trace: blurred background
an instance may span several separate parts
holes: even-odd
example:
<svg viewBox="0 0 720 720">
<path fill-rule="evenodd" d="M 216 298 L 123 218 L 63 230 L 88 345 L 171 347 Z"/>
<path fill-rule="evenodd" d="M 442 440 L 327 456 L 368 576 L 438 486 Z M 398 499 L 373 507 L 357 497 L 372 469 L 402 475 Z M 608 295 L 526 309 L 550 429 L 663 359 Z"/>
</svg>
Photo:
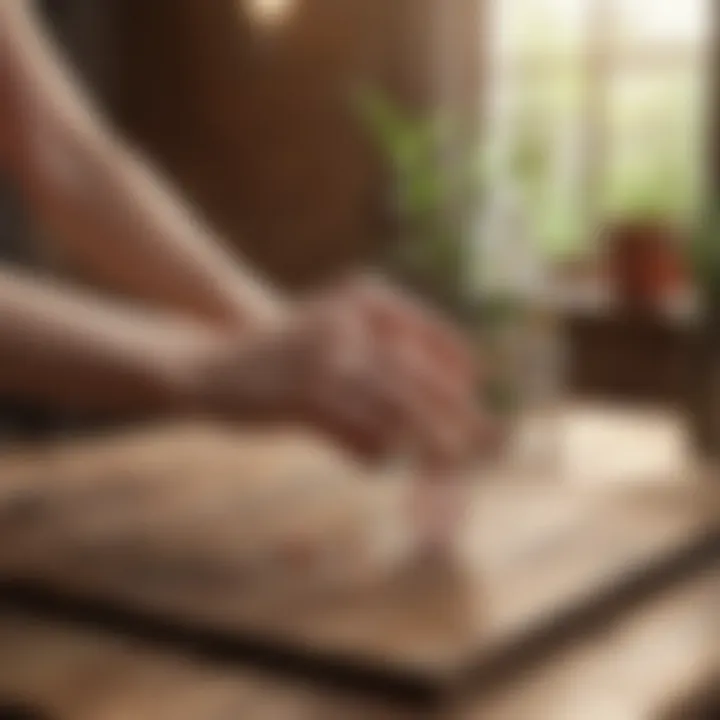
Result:
<svg viewBox="0 0 720 720">
<path fill-rule="evenodd" d="M 539 188 L 526 209 L 543 253 L 554 260 L 597 253 L 599 226 L 614 220 L 689 221 L 699 209 L 712 174 L 713 10 L 710 0 L 627 0 L 493 0 L 451 3 L 448 8 L 431 2 L 387 4 L 288 0 L 259 0 L 216 2 L 48 2 L 48 14 L 82 72 L 125 129 L 189 188 L 210 216 L 225 227 L 286 282 L 300 283 L 351 259 L 364 258 L 377 242 L 377 162 L 349 100 L 358 87 L 372 87 L 419 120 L 444 113 L 468 132 L 476 122 L 477 143 L 499 155 L 486 172 L 493 186 L 502 182 L 536 184 Z"/>
<path fill-rule="evenodd" d="M 708 389 L 715 386 L 715 317 L 720 306 L 720 230 L 715 216 L 717 168 L 716 13 L 711 0 L 393 0 L 213 0 L 65 2 L 46 1 L 45 14 L 77 68 L 120 129 L 152 157 L 238 250 L 286 287 L 303 292 L 355 267 L 375 265 L 462 320 L 475 335 L 496 378 L 491 399 L 508 417 L 522 404 L 580 395 L 621 402 L 663 403 L 683 412 L 694 442 L 711 456 L 718 425 Z"/>
<path fill-rule="evenodd" d="M 490 381 L 477 392 L 495 410 L 501 430 L 498 456 L 484 471 L 491 478 L 562 480 L 574 487 L 673 486 L 687 490 L 698 479 L 713 486 L 720 475 L 720 114 L 720 5 L 712 0 L 43 0 L 41 14 L 78 73 L 118 128 L 165 172 L 236 249 L 290 292 L 305 293 L 355 268 L 372 266 L 411 288 L 462 324 L 475 343 Z M 718 686 L 710 617 L 718 579 L 705 576 L 624 619 L 614 634 L 601 632 L 516 693 L 512 688 L 482 712 L 489 718 L 641 720 L 717 717 L 712 709 L 691 704 Z M 38 672 L 36 659 L 49 651 L 46 669 L 75 656 L 84 670 L 67 681 L 85 687 L 87 667 L 103 667 L 120 691 L 103 695 L 104 713 L 66 717 L 199 717 L 185 701 L 190 687 L 219 705 L 243 707 L 235 692 L 251 688 L 256 717 L 349 717 L 349 706 L 298 704 L 295 714 L 259 710 L 277 685 L 196 670 L 128 647 L 122 651 L 101 641 L 5 614 L 0 615 L 0 687 L 17 654 L 19 686 L 65 697 L 58 670 Z M 11 254 L 25 234 L 43 235 L 18 199 L 0 238 Z M 671 703 L 657 699 L 664 684 L 673 690 Z M 572 679 L 577 668 L 585 673 L 575 696 Z M 178 697 L 161 711 L 151 700 Z M 63 258 L 47 256 L 47 265 L 61 267 Z M 609 691 L 631 677 L 621 693 Z"/>
</svg>

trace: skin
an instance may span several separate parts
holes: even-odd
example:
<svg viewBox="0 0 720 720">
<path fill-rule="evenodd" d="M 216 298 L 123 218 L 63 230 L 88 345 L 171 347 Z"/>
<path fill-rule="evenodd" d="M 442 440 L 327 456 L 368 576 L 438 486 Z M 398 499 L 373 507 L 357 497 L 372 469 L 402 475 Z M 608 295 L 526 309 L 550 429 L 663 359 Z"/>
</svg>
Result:
<svg viewBox="0 0 720 720">
<path fill-rule="evenodd" d="M 216 321 L 243 324 L 271 311 L 275 292 L 254 273 L 234 260 L 219 238 L 207 229 L 166 183 L 110 126 L 71 76 L 61 57 L 23 0 L 0 1 L 0 78 L 3 101 L 0 143 L 6 171 L 19 186 L 28 204 L 51 232 L 51 240 L 64 257 L 107 286 L 171 309 Z"/>
<path fill-rule="evenodd" d="M 4 98 L 0 119 L 0 170 L 16 185 L 62 255 L 95 280 L 133 300 L 135 304 L 112 302 L 77 289 L 0 267 L 0 393 L 64 407 L 139 414 L 210 413 L 238 423 L 301 423 L 311 426 L 364 460 L 403 450 L 412 451 L 437 468 L 461 462 L 476 447 L 480 420 L 472 402 L 473 364 L 462 337 L 448 323 L 411 298 L 373 278 L 352 280 L 301 302 L 291 301 L 229 251 L 146 161 L 112 129 L 71 76 L 62 59 L 23 0 L 0 0 L 0 96 Z"/>
</svg>

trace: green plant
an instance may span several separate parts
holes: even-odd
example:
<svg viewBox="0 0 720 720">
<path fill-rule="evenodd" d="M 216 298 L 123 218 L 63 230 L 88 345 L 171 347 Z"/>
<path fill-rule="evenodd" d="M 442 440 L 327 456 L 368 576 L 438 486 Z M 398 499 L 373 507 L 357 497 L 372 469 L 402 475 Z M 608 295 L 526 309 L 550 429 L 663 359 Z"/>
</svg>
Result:
<svg viewBox="0 0 720 720">
<path fill-rule="evenodd" d="M 400 236 L 384 261 L 393 270 L 409 276 L 445 302 L 456 306 L 461 304 L 466 249 L 464 214 L 471 204 L 476 205 L 481 192 L 483 173 L 483 158 L 478 145 L 469 141 L 459 148 L 457 143 L 462 134 L 447 119 L 438 115 L 417 116 L 378 91 L 366 90 L 356 96 L 356 105 L 360 119 L 380 152 L 390 174 L 392 207 L 400 226 Z"/>
<path fill-rule="evenodd" d="M 689 264 L 698 290 L 706 304 L 714 311 L 720 311 L 720 208 L 709 213 L 700 221 L 692 234 L 690 243 L 688 245 Z"/>
<path fill-rule="evenodd" d="M 525 108 L 518 123 L 517 136 L 513 144 L 509 161 L 511 177 L 520 188 L 524 196 L 531 201 L 536 201 L 546 188 L 552 160 L 551 151 L 551 133 L 545 123 L 540 121 L 542 114 L 531 105 Z"/>
</svg>

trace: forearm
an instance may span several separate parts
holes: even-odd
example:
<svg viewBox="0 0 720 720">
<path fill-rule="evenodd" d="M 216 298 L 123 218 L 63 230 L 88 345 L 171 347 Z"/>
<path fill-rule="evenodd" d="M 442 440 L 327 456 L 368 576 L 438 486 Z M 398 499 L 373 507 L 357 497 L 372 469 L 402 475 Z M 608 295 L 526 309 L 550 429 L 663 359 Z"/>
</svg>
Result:
<svg viewBox="0 0 720 720">
<path fill-rule="evenodd" d="M 152 316 L 74 293 L 66 289 L 0 270 L 0 394 L 7 397 L 32 398 L 49 405 L 91 411 L 151 414 L 187 411 L 197 403 L 193 395 L 192 357 L 215 341 L 215 337 L 204 327 L 163 315 Z"/>
<path fill-rule="evenodd" d="M 90 277 L 133 297 L 212 321 L 241 328 L 277 311 L 280 303 L 276 291 L 249 269 L 240 264 L 207 227 L 202 226 L 193 214 L 176 199 L 156 175 L 152 174 L 140 158 L 115 142 L 102 138 L 91 141 L 74 139 L 67 140 L 70 161 L 78 171 L 71 177 L 55 178 L 36 164 L 27 182 L 28 196 L 47 226 L 52 241 L 68 261 Z"/>
<path fill-rule="evenodd" d="M 28 202 L 50 231 L 49 235 L 66 257 L 85 272 L 120 290 L 151 301 L 211 319 L 241 325 L 276 309 L 279 303 L 275 290 L 249 270 L 240 266 L 209 229 L 202 226 L 190 208 L 175 195 L 168 185 L 115 135 L 64 69 L 50 42 L 37 30 L 28 13 L 17 2 L 14 10 L 4 10 L 13 26 L 7 37 L 14 92 L 19 95 L 11 105 L 20 113 L 12 167 L 26 192 Z"/>
</svg>

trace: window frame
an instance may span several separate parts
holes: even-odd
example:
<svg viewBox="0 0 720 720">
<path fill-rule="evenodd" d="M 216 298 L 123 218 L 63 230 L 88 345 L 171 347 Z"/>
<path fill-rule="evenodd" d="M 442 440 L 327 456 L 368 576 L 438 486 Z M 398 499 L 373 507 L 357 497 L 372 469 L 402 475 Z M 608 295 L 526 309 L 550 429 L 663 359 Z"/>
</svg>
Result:
<svg viewBox="0 0 720 720">
<path fill-rule="evenodd" d="M 583 40 L 576 49 L 556 52 L 551 50 L 522 53 L 496 49 L 489 65 L 489 87 L 492 91 L 521 97 L 524 93 L 522 86 L 528 87 L 535 83 L 547 82 L 567 71 L 569 60 L 576 59 L 580 64 L 580 95 L 578 111 L 580 158 L 579 178 L 583 225 L 589 229 L 602 219 L 598 201 L 607 172 L 612 141 L 610 116 L 612 105 L 611 96 L 613 79 L 623 72 L 645 72 L 649 75 L 659 75 L 670 69 L 705 67 L 703 81 L 711 98 L 713 76 L 711 64 L 714 38 L 712 32 L 697 41 L 687 40 L 641 39 L 632 45 L 618 44 L 616 33 L 619 21 L 612 3 L 602 0 L 588 0 L 589 4 L 581 32 Z M 703 128 L 700 141 L 703 148 L 698 154 L 698 172 L 707 175 L 701 161 L 713 147 L 707 129 Z M 598 250 L 588 236 L 585 256 Z M 709 9 L 711 23 L 716 10 L 710 2 Z M 709 120 L 710 112 L 699 111 Z"/>
</svg>

